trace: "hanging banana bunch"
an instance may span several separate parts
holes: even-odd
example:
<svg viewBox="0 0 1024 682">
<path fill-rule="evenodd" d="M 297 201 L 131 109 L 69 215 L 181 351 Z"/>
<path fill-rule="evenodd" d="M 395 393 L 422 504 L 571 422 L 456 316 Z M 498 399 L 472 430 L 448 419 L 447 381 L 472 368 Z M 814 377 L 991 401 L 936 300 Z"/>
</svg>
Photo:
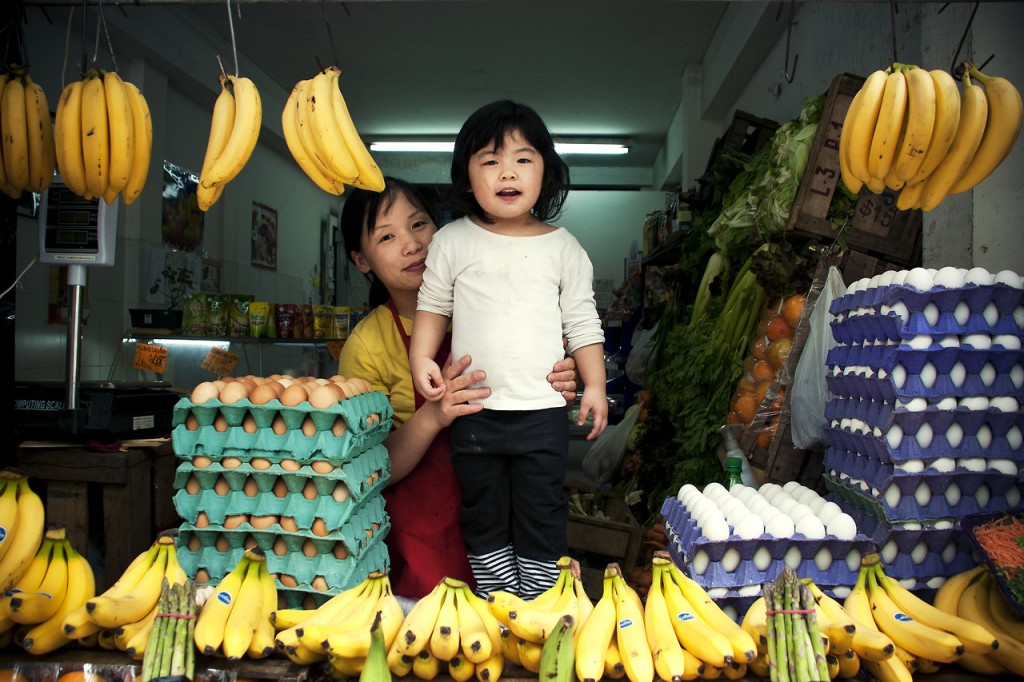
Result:
<svg viewBox="0 0 1024 682">
<path fill-rule="evenodd" d="M 133 203 L 141 193 L 148 173 L 152 148 L 152 124 L 148 104 L 138 87 L 122 79 L 116 71 L 106 71 L 94 68 L 81 80 L 70 83 L 64 89 L 58 103 L 54 128 L 56 163 L 63 181 L 72 192 L 87 199 L 101 197 L 111 205 L 119 195 L 125 206 Z"/>
<path fill-rule="evenodd" d="M 1011 151 L 1019 134 L 1024 109 L 1018 90 L 1005 78 L 987 76 L 968 63 L 964 63 L 963 92 L 949 73 L 940 69 L 928 71 L 916 66 L 896 63 L 884 70 L 878 70 L 870 74 L 852 101 L 843 126 L 840 142 L 840 162 L 843 181 L 849 190 L 856 193 L 864 186 L 878 195 L 887 188 L 898 192 L 897 207 L 902 210 L 916 209 L 931 211 L 947 196 L 969 190 L 992 173 Z"/>
<path fill-rule="evenodd" d="M 221 91 L 214 105 L 209 138 L 197 189 L 197 199 L 200 209 L 207 211 L 220 197 L 226 184 L 236 177 L 250 158 L 255 148 L 262 123 L 262 106 L 259 93 L 254 83 L 248 78 L 221 74 L 220 79 Z"/>
<path fill-rule="evenodd" d="M 301 169 L 323 190 L 334 195 L 343 194 L 345 184 L 378 192 L 384 189 L 383 175 L 361 139 L 355 126 L 340 88 L 339 78 L 342 72 L 336 66 L 319 71 L 312 79 L 299 81 L 293 89 L 282 112 L 282 126 L 287 146 Z"/>
<path fill-rule="evenodd" d="M 0 132 L 2 136 L 0 147 L 0 190 L 16 200 L 25 190 L 40 193 L 48 187 L 52 181 L 55 163 L 54 131 L 46 95 L 40 85 L 32 80 L 26 71 L 16 71 L 0 75 Z"/>
</svg>

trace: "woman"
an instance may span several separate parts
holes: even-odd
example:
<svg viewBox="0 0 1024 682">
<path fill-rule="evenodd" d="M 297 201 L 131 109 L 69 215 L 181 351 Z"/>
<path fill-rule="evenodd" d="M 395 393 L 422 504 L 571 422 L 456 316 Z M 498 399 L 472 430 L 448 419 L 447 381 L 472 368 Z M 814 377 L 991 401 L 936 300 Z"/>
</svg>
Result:
<svg viewBox="0 0 1024 682">
<path fill-rule="evenodd" d="M 456 417 L 479 411 L 483 406 L 466 402 L 488 396 L 489 388 L 466 388 L 485 380 L 485 373 L 478 370 L 462 376 L 471 360 L 468 356 L 445 365 L 449 350 L 446 342 L 437 354 L 448 389 L 442 400 L 430 403 L 414 392 L 408 357 L 408 348 L 426 254 L 437 226 L 425 199 L 412 185 L 389 177 L 382 193 L 355 189 L 342 207 L 341 228 L 348 259 L 362 272 L 371 277 L 370 304 L 378 306 L 352 331 L 339 356 L 339 374 L 364 378 L 388 397 L 394 411 L 394 429 L 385 441 L 392 464 L 391 480 L 384 494 L 392 526 L 386 539 L 391 559 L 391 581 L 396 594 L 418 598 L 429 592 L 444 575 L 472 582 L 459 519 L 461 493 L 451 465 L 447 428 Z M 570 357 L 556 364 L 548 378 L 554 390 L 562 392 L 567 401 L 575 399 L 575 365 Z"/>
</svg>

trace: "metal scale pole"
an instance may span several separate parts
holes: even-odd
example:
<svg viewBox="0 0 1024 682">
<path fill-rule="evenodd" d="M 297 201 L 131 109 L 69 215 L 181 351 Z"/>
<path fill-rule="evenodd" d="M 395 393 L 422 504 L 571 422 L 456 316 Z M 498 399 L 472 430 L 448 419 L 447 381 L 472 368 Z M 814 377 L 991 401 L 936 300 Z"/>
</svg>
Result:
<svg viewBox="0 0 1024 682">
<path fill-rule="evenodd" d="M 67 266 L 68 294 L 66 373 L 66 399 L 65 404 L 73 434 L 78 432 L 78 392 L 80 380 L 81 313 L 82 293 L 86 283 L 86 266 L 73 264 Z"/>
</svg>

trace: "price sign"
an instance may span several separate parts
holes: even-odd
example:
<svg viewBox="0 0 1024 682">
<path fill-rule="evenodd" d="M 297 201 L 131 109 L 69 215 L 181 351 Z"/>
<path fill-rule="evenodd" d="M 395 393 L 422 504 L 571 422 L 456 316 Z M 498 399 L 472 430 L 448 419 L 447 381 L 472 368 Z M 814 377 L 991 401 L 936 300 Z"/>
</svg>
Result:
<svg viewBox="0 0 1024 682">
<path fill-rule="evenodd" d="M 133 362 L 133 367 L 140 370 L 151 371 L 162 375 L 166 369 L 168 353 L 168 348 L 139 342 L 135 346 L 135 352 Z"/>
<path fill-rule="evenodd" d="M 339 358 L 340 352 L 345 342 L 341 340 L 334 340 L 332 341 L 327 341 L 326 344 L 329 351 L 333 359 L 337 360 Z"/>
<path fill-rule="evenodd" d="M 211 347 L 209 351 L 200 366 L 204 369 L 218 376 L 232 376 L 240 358 L 238 354 L 217 347 Z"/>
</svg>

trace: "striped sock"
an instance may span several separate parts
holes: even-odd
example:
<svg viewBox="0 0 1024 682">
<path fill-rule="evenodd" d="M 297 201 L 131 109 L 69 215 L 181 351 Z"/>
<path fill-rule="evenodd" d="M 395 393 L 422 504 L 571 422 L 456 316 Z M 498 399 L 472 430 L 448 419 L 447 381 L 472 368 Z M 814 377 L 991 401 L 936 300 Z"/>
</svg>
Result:
<svg viewBox="0 0 1024 682">
<path fill-rule="evenodd" d="M 519 594 L 519 575 L 514 552 L 512 546 L 507 546 L 487 554 L 478 556 L 472 555 L 468 556 L 469 561 L 477 587 L 477 593 L 481 595 L 498 590 L 507 591 L 515 594 Z"/>
<path fill-rule="evenodd" d="M 540 561 L 528 559 L 521 557 L 517 557 L 520 580 L 520 597 L 528 601 L 533 599 L 556 583 L 560 569 L 557 565 L 557 561 Z"/>
</svg>

